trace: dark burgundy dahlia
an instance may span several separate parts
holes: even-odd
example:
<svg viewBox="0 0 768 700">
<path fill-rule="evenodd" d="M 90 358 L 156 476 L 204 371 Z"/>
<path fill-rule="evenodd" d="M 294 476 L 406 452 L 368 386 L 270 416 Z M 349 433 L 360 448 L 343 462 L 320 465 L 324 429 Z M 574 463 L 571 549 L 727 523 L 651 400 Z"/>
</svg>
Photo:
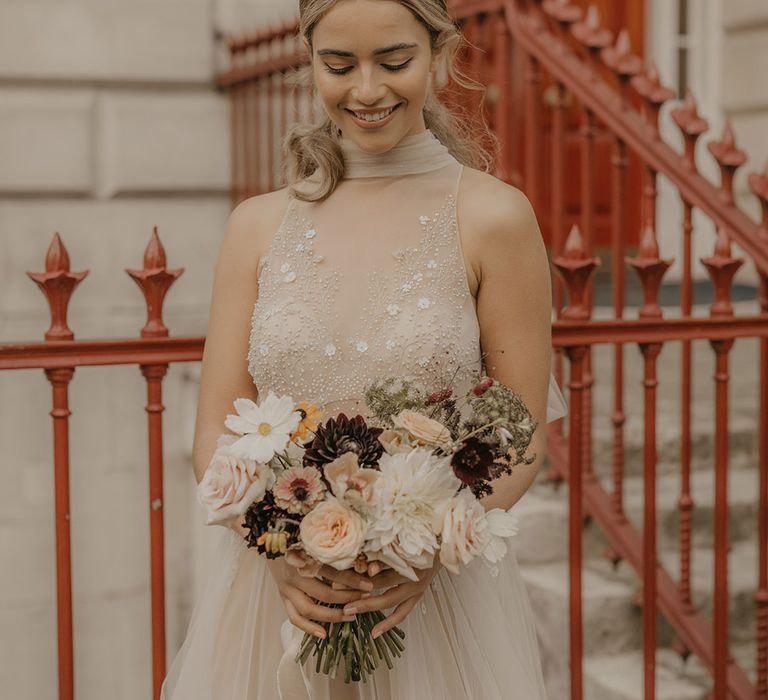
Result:
<svg viewBox="0 0 768 700">
<path fill-rule="evenodd" d="M 361 467 L 376 468 L 383 451 L 383 446 L 378 439 L 384 428 L 369 427 L 361 414 L 349 419 L 343 412 L 334 418 L 331 418 L 317 428 L 313 439 L 304 445 L 303 466 L 317 466 L 322 472 L 322 467 L 346 452 L 355 452 Z"/>
<path fill-rule="evenodd" d="M 494 455 L 490 447 L 475 437 L 469 437 L 464 442 L 462 447 L 452 455 L 451 464 L 455 475 L 466 485 L 470 487 L 476 496 L 491 492 L 491 487 L 486 483 L 491 477 Z"/>
</svg>

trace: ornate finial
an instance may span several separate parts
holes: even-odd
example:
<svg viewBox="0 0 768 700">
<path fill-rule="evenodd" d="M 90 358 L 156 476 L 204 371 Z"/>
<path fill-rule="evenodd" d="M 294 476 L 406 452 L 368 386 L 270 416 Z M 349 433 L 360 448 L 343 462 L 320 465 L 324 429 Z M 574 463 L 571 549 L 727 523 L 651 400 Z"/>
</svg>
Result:
<svg viewBox="0 0 768 700">
<path fill-rule="evenodd" d="M 590 278 L 594 271 L 601 263 L 600 259 L 596 257 L 587 257 L 583 237 L 577 225 L 573 225 L 570 230 L 565 242 L 563 253 L 553 259 L 553 263 L 566 285 L 569 303 L 561 315 L 563 319 L 581 320 L 590 318 L 590 311 L 586 303 L 586 291 Z"/>
<path fill-rule="evenodd" d="M 566 26 L 572 24 L 580 19 L 582 15 L 582 11 L 580 7 L 572 3 L 571 0 L 544 0 L 542 7 L 543 11 L 559 23 Z"/>
<path fill-rule="evenodd" d="M 625 262 L 635 269 L 639 277 L 643 293 L 643 303 L 639 310 L 639 317 L 643 318 L 648 317 L 653 318 L 662 317 L 662 312 L 658 302 L 658 295 L 662 279 L 668 268 L 672 265 L 674 258 L 660 259 L 658 243 L 652 226 L 647 225 L 642 229 L 638 253 L 635 257 L 625 256 Z"/>
<path fill-rule="evenodd" d="M 659 140 L 658 123 L 659 112 L 664 102 L 675 96 L 674 91 L 661 85 L 658 69 L 654 61 L 650 61 L 649 65 L 646 71 L 631 78 L 631 83 L 643 100 L 643 114 L 650 136 L 655 140 Z"/>
<path fill-rule="evenodd" d="M 671 110 L 671 116 L 683 135 L 685 144 L 685 150 L 683 161 L 687 169 L 692 172 L 696 172 L 695 153 L 695 145 L 698 137 L 708 129 L 708 122 L 699 116 L 695 99 L 692 91 L 688 88 L 681 106 Z"/>
<path fill-rule="evenodd" d="M 718 226 L 713 255 L 709 257 L 701 257 L 700 260 L 708 270 L 714 286 L 714 300 L 710 307 L 710 316 L 732 316 L 733 312 L 730 297 L 733 278 L 738 269 L 744 262 L 744 258 L 734 258 L 731 254 L 730 239 L 724 226 Z"/>
<path fill-rule="evenodd" d="M 166 266 L 166 254 L 158 235 L 157 227 L 154 226 L 150 241 L 145 250 L 144 259 L 144 269 L 140 270 L 125 269 L 127 273 L 131 276 L 141 289 L 144 295 L 147 308 L 147 321 L 141 332 L 141 337 L 164 337 L 168 336 L 168 330 L 162 320 L 162 307 L 165 296 L 169 288 L 183 272 L 184 268 L 168 270 Z"/>
<path fill-rule="evenodd" d="M 606 29 L 601 28 L 598 8 L 592 3 L 588 8 L 584 21 L 575 23 L 572 28 L 572 32 L 575 38 L 587 48 L 592 55 L 611 44 L 613 37 L 612 32 Z"/>
<path fill-rule="evenodd" d="M 627 82 L 642 70 L 642 61 L 640 57 L 632 53 L 629 33 L 627 29 L 623 28 L 619 33 L 616 41 L 613 46 L 609 46 L 602 50 L 601 55 L 603 61 L 616 75 L 619 80 L 623 90 L 625 90 Z M 626 105 L 626 95 L 622 94 L 622 103 Z"/>
<path fill-rule="evenodd" d="M 734 205 L 732 188 L 734 175 L 737 168 L 747 161 L 747 154 L 737 147 L 733 130 L 730 124 L 730 120 L 726 119 L 722 136 L 720 141 L 710 141 L 707 145 L 710 152 L 718 162 L 721 172 L 720 198 L 726 205 Z"/>
<path fill-rule="evenodd" d="M 45 273 L 28 272 L 26 273 L 39 287 L 43 292 L 48 302 L 51 319 L 51 324 L 45 335 L 45 340 L 72 340 L 74 335 L 67 325 L 67 314 L 69 301 L 74 290 L 90 271 L 70 272 L 70 258 L 58 232 L 55 233 L 45 258 Z"/>
</svg>

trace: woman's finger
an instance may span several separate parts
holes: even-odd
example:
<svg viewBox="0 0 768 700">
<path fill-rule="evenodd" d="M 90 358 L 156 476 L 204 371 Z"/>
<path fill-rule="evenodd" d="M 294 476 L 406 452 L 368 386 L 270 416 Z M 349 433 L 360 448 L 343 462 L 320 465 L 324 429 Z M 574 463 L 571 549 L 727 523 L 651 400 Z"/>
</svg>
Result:
<svg viewBox="0 0 768 700">
<path fill-rule="evenodd" d="M 371 631 L 372 637 L 375 638 L 384 632 L 402 622 L 411 611 L 418 601 L 420 596 L 414 595 L 405 600 L 396 607 L 391 614 L 387 616 L 373 627 Z"/>
<path fill-rule="evenodd" d="M 297 588 L 287 591 L 290 600 L 298 614 L 308 620 L 318 620 L 334 622 L 343 621 L 352 621 L 354 618 L 344 613 L 342 607 L 329 607 L 316 603 L 313 598 Z"/>
<path fill-rule="evenodd" d="M 312 622 L 301 616 L 296 609 L 291 601 L 287 598 L 283 598 L 284 605 L 289 619 L 291 623 L 303 631 L 314 635 L 322 639 L 326 636 L 323 626 Z"/>
<path fill-rule="evenodd" d="M 370 594 L 363 593 L 358 589 L 337 590 L 316 579 L 303 579 L 294 581 L 294 586 L 314 598 L 322 601 L 326 603 L 333 603 L 342 604 L 359 599 Z"/>
<path fill-rule="evenodd" d="M 324 564 L 319 573 L 323 577 L 346 585 L 353 588 L 364 591 L 369 591 L 373 590 L 373 585 L 367 575 L 359 574 L 353 570 L 349 570 L 339 571 L 328 565 Z"/>
<path fill-rule="evenodd" d="M 379 595 L 347 603 L 344 607 L 344 613 L 357 613 L 375 610 L 380 610 L 397 605 L 414 593 L 413 581 L 408 583 L 395 586 L 391 588 Z"/>
</svg>

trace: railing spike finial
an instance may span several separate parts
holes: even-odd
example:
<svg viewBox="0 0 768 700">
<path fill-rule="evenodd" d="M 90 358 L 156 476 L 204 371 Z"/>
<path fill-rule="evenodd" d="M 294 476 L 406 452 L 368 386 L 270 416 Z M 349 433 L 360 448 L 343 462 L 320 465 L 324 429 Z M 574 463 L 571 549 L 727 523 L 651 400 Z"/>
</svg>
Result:
<svg viewBox="0 0 768 700">
<path fill-rule="evenodd" d="M 721 181 L 719 195 L 723 203 L 730 206 L 734 205 L 733 192 L 733 181 L 735 170 L 747 161 L 747 154 L 737 147 L 733 130 L 729 119 L 726 119 L 721 139 L 720 141 L 710 141 L 707 145 L 710 152 L 719 164 L 721 173 Z"/>
<path fill-rule="evenodd" d="M 661 84 L 659 72 L 655 61 L 651 60 L 647 69 L 632 78 L 631 83 L 637 92 L 643 99 L 643 117 L 650 136 L 655 141 L 659 140 L 658 120 L 660 109 L 665 102 L 675 96 L 675 92 Z"/>
<path fill-rule="evenodd" d="M 641 232 L 640 243 L 638 249 L 638 253 L 635 257 L 625 256 L 624 261 L 633 268 L 638 275 L 643 292 L 643 303 L 638 312 L 640 318 L 659 318 L 663 315 L 657 300 L 663 276 L 674 261 L 674 258 L 662 259 L 660 253 L 653 226 L 646 225 Z"/>
<path fill-rule="evenodd" d="M 761 223 L 759 234 L 768 246 L 768 159 L 767 159 L 762 173 L 755 172 L 748 174 L 748 184 L 753 193 L 757 196 L 760 202 L 762 214 Z"/>
<path fill-rule="evenodd" d="M 714 287 L 714 300 L 710 307 L 710 316 L 733 316 L 733 310 L 730 299 L 732 283 L 734 276 L 743 263 L 745 259 L 732 257 L 730 239 L 724 226 L 718 226 L 713 255 L 708 257 L 701 257 L 700 261 L 704 264 L 708 271 Z"/>
<path fill-rule="evenodd" d="M 603 61 L 616 76 L 619 82 L 620 91 L 619 107 L 624 110 L 630 107 L 627 92 L 630 79 L 642 71 L 642 58 L 632 53 L 630 37 L 627 29 L 623 28 L 619 33 L 613 46 L 609 46 L 602 50 L 600 55 Z"/>
<path fill-rule="evenodd" d="M 58 232 L 55 232 L 46 254 L 45 261 L 45 273 L 27 272 L 27 276 L 35 282 L 44 294 L 48 302 L 51 320 L 51 324 L 45 335 L 45 340 L 74 340 L 74 334 L 68 326 L 67 321 L 68 305 L 72 294 L 81 281 L 86 277 L 89 271 L 71 272 L 69 255 Z"/>
<path fill-rule="evenodd" d="M 557 33 L 561 41 L 560 51 L 566 51 L 568 45 L 566 35 L 569 27 L 582 18 L 582 11 L 580 7 L 572 3 L 571 0 L 545 0 L 542 6 L 543 11 L 555 21 L 556 25 Z"/>
<path fill-rule="evenodd" d="M 587 27 L 593 30 L 599 29 L 601 24 L 599 10 L 596 4 L 592 2 L 588 6 L 586 15 L 585 19 L 585 23 Z"/>
<path fill-rule="evenodd" d="M 586 292 L 588 283 L 594 271 L 601 263 L 600 259 L 596 257 L 588 257 L 585 249 L 584 240 L 578 225 L 574 224 L 571 228 L 565 242 L 563 253 L 553 259 L 553 264 L 565 283 L 569 301 L 568 305 L 561 314 L 561 318 L 581 320 L 590 318 L 591 313 L 586 300 Z"/>
<path fill-rule="evenodd" d="M 183 272 L 184 268 L 168 270 L 166 266 L 166 254 L 158 235 L 157 226 L 153 226 L 153 232 L 144 254 L 144 270 L 125 269 L 126 271 L 137 284 L 144 294 L 147 310 L 147 321 L 141 331 L 141 337 L 168 337 L 168 330 L 162 319 L 162 308 L 163 302 L 169 288 Z"/>
<path fill-rule="evenodd" d="M 599 53 L 613 42 L 613 34 L 610 30 L 601 28 L 599 12 L 595 4 L 590 4 L 584 20 L 573 24 L 571 32 L 577 41 L 586 48 L 587 63 L 591 71 L 591 79 L 595 82 L 598 78 L 596 60 Z"/>
<path fill-rule="evenodd" d="M 696 101 L 691 89 L 687 87 L 682 106 L 672 109 L 670 113 L 672 118 L 684 136 L 684 148 L 683 163 L 690 172 L 696 172 L 697 168 L 695 160 L 695 147 L 698 137 L 709 128 L 708 122 L 699 116 Z"/>
</svg>

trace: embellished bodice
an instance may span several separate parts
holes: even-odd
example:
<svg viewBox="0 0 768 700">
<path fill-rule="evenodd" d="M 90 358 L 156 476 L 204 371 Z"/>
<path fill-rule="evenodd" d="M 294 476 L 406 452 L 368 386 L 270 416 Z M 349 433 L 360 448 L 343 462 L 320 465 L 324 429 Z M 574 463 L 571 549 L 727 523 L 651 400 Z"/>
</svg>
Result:
<svg viewBox="0 0 768 700">
<path fill-rule="evenodd" d="M 372 380 L 392 375 L 440 389 L 448 383 L 459 391 L 467 390 L 483 373 L 479 326 L 464 260 L 456 213 L 459 181 L 464 168 L 428 130 L 405 138 L 384 154 L 372 155 L 343 138 L 346 174 L 329 198 L 319 203 L 290 198 L 282 221 L 258 267 L 258 297 L 253 310 L 247 367 L 261 396 L 269 390 L 322 406 L 326 415 L 343 411 L 364 413 L 363 391 Z"/>
</svg>

